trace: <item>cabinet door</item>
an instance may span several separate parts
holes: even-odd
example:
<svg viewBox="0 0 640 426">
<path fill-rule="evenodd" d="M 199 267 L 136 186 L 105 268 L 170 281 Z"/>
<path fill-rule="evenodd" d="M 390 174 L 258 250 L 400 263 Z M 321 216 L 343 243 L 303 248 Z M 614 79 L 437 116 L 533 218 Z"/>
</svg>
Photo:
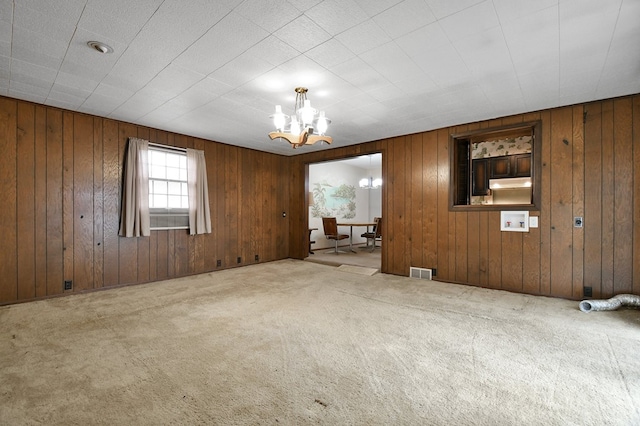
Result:
<svg viewBox="0 0 640 426">
<path fill-rule="evenodd" d="M 522 154 L 514 156 L 514 177 L 526 177 L 531 176 L 531 154 Z"/>
<path fill-rule="evenodd" d="M 489 163 L 488 159 L 478 159 L 473 161 L 472 189 L 472 196 L 481 196 L 488 195 L 489 191 Z"/>
<path fill-rule="evenodd" d="M 511 169 L 510 156 L 505 156 L 501 157 L 495 157 L 491 158 L 491 178 L 501 178 L 510 177 Z"/>
</svg>

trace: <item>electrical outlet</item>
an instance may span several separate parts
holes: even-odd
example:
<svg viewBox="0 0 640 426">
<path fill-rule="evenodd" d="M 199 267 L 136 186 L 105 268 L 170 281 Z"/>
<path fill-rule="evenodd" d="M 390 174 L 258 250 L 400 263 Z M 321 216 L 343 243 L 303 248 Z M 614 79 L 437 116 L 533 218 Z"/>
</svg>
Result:
<svg viewBox="0 0 640 426">
<path fill-rule="evenodd" d="M 242 262 L 241 257 L 237 257 L 237 263 L 240 264 Z"/>
<path fill-rule="evenodd" d="M 431 268 L 432 274 L 432 276 L 436 276 L 436 268 Z"/>
<path fill-rule="evenodd" d="M 216 266 L 219 267 L 221 267 L 222 263 L 221 265 L 221 260 L 217 260 L 216 262 Z"/>
<path fill-rule="evenodd" d="M 255 254 L 255 261 L 259 261 L 259 255 L 257 254 Z"/>
<path fill-rule="evenodd" d="M 65 280 L 64 283 L 64 290 L 72 290 L 72 281 L 70 280 Z"/>
<path fill-rule="evenodd" d="M 582 228 L 583 226 L 583 218 L 581 217 L 574 217 L 574 227 L 578 228 Z"/>
<path fill-rule="evenodd" d="M 592 287 L 583 286 L 583 296 L 586 297 L 592 297 L 593 293 L 592 292 Z"/>
</svg>

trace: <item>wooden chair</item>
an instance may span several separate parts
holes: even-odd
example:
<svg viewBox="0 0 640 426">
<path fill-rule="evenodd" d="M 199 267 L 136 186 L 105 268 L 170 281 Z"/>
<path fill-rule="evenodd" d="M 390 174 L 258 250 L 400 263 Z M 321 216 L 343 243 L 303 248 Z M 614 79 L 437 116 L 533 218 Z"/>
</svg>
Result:
<svg viewBox="0 0 640 426">
<path fill-rule="evenodd" d="M 374 224 L 372 231 L 361 234 L 361 237 L 367 238 L 367 246 L 368 248 L 370 239 L 372 241 L 371 250 L 372 253 L 376 247 L 381 247 L 376 245 L 376 241 L 379 240 L 381 241 L 382 235 L 382 218 L 376 216 L 374 219 L 375 226 Z"/>
<path fill-rule="evenodd" d="M 340 252 L 338 249 L 338 242 L 341 240 L 350 238 L 348 234 L 339 234 L 337 228 L 337 219 L 334 217 L 322 217 L 324 233 L 326 238 L 335 241 L 335 254 L 339 254 Z"/>
</svg>

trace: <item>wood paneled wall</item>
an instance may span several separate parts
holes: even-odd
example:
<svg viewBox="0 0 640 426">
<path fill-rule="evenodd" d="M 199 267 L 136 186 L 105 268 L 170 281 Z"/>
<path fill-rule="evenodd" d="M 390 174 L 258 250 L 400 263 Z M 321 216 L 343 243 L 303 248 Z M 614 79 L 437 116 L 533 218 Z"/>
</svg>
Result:
<svg viewBox="0 0 640 426">
<path fill-rule="evenodd" d="M 264 153 L 97 117 L 0 97 L 0 191 L 4 203 L 0 213 L 0 304 L 31 300 L 64 293 L 63 281 L 73 280 L 73 292 L 146 282 L 291 257 L 301 259 L 307 256 L 308 240 L 306 203 L 308 164 L 374 152 L 383 152 L 383 213 L 385 228 L 382 255 L 382 272 L 408 276 L 409 266 L 435 268 L 439 280 L 534 294 L 580 299 L 584 286 L 592 287 L 594 299 L 621 293 L 640 294 L 640 95 L 636 95 L 509 117 L 288 157 Z M 537 213 L 540 226 L 527 233 L 507 233 L 499 231 L 499 212 L 449 212 L 449 138 L 452 133 L 540 119 L 542 123 L 542 207 Z M 125 144 L 130 135 L 169 145 L 204 149 L 207 161 L 213 234 L 190 237 L 185 231 L 153 231 L 149 238 L 118 238 L 121 179 Z M 574 216 L 584 216 L 584 228 L 573 228 Z"/>
<path fill-rule="evenodd" d="M 152 281 L 285 258 L 289 255 L 289 217 L 283 218 L 281 213 L 289 208 L 290 160 L 285 157 L 198 139 L 116 121 L 0 97 L 0 193 L 3 199 L 0 214 L 0 304 L 36 299 L 54 295 Z M 205 235 L 189 236 L 185 230 L 153 231 L 147 238 L 120 238 L 118 234 L 122 170 L 126 141 L 131 135 L 159 143 L 205 150 L 213 232 Z M 71 280 L 74 288 L 65 292 L 62 287 L 65 280 Z"/>
<path fill-rule="evenodd" d="M 374 152 L 383 152 L 383 216 L 385 221 L 382 254 L 382 272 L 407 276 L 410 266 L 436 268 L 438 280 L 527 293 L 577 299 L 583 298 L 583 287 L 591 287 L 594 299 L 622 293 L 640 294 L 640 95 L 626 97 L 520 115 L 377 141 L 360 145 L 304 154 L 293 158 L 292 201 L 292 221 L 291 256 L 299 258 L 306 256 L 304 232 L 307 226 L 304 212 L 305 172 L 308 164 Z M 500 212 L 450 212 L 448 204 L 450 178 L 449 163 L 449 139 L 451 134 L 533 120 L 542 120 L 542 203 L 540 211 L 530 212 L 539 217 L 539 228 L 532 228 L 529 233 L 500 232 Z M 584 228 L 573 228 L 573 219 L 576 215 L 584 218 Z"/>
</svg>

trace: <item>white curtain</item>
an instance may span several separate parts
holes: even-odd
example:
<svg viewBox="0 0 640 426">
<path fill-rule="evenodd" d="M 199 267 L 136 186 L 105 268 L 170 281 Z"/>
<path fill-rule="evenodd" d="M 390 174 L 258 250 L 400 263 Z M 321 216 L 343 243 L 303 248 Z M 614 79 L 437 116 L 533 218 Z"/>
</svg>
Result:
<svg viewBox="0 0 640 426">
<path fill-rule="evenodd" d="M 129 138 L 128 147 L 125 162 L 124 181 L 121 208 L 121 217 L 119 235 L 125 237 L 129 237 L 150 236 L 149 201 L 148 141 L 136 138 Z"/>
<path fill-rule="evenodd" d="M 188 188 L 189 208 L 189 225 L 190 235 L 198 234 L 211 233 L 211 225 L 208 192 L 207 173 L 204 152 L 201 150 L 187 149 Z"/>
</svg>

